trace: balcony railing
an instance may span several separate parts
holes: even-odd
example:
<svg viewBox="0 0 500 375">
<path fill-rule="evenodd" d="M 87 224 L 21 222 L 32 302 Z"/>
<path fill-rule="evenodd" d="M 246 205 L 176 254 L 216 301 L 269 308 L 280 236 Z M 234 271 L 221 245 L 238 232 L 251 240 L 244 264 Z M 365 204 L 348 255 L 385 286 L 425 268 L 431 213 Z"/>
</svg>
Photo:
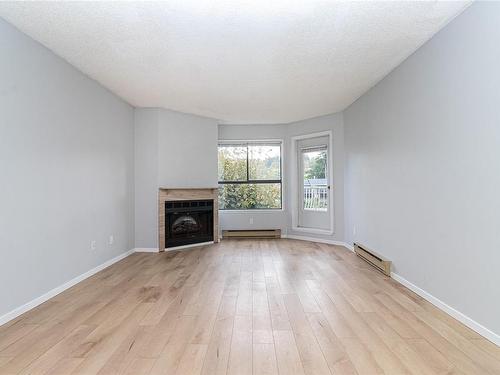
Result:
<svg viewBox="0 0 500 375">
<path fill-rule="evenodd" d="M 329 190 L 327 186 L 304 186 L 304 209 L 309 210 L 326 211 L 328 206 L 328 190 Z"/>
</svg>

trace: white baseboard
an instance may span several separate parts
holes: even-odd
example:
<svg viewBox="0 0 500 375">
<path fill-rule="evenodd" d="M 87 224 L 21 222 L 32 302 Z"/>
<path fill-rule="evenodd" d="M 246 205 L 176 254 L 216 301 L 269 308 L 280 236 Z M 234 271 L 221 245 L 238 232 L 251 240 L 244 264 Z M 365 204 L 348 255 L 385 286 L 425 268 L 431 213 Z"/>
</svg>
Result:
<svg viewBox="0 0 500 375">
<path fill-rule="evenodd" d="M 349 250 L 352 252 L 354 252 L 354 248 L 353 244 L 344 243 L 344 246 Z"/>
<path fill-rule="evenodd" d="M 312 242 L 324 243 L 329 244 L 346 247 L 348 249 L 352 251 L 353 251 L 353 248 L 346 243 L 341 241 L 332 240 L 319 238 L 303 236 L 286 234 L 281 236 L 284 238 L 300 240 Z"/>
<path fill-rule="evenodd" d="M 73 286 L 106 268 L 123 259 L 132 254 L 135 250 L 130 250 L 119 255 L 84 273 L 57 287 L 21 306 L 7 313 L 0 317 L 0 326 L 16 318 L 26 312 L 34 308 Z"/>
<path fill-rule="evenodd" d="M 436 307 L 445 312 L 465 325 L 490 341 L 500 347 L 500 335 L 490 330 L 442 301 L 395 273 L 391 273 L 392 278 L 432 304 Z"/>
<path fill-rule="evenodd" d="M 159 249 L 157 248 L 135 248 L 134 247 L 133 252 L 145 252 L 158 253 L 159 251 Z"/>
</svg>

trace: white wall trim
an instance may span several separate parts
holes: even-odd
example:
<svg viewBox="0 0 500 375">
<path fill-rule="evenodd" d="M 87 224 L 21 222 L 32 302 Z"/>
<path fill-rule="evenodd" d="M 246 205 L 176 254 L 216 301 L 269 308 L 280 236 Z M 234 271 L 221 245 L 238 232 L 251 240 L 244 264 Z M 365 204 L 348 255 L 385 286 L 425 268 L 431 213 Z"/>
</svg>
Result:
<svg viewBox="0 0 500 375">
<path fill-rule="evenodd" d="M 314 138 L 326 136 L 329 138 L 328 145 L 328 170 L 330 186 L 336 187 L 335 186 L 333 164 L 333 130 L 324 131 L 313 133 L 300 135 L 291 137 L 291 150 L 289 166 L 290 164 L 290 186 L 292 227 L 292 231 L 299 227 L 298 222 L 299 209 L 297 199 L 299 191 L 298 182 L 298 169 L 297 146 L 297 142 L 304 139 Z M 334 189 L 330 189 L 329 197 L 330 225 L 328 232 L 334 233 L 335 229 L 335 213 L 334 196 L 335 194 Z"/>
<path fill-rule="evenodd" d="M 424 290 L 413 284 L 401 276 L 395 273 L 391 273 L 391 277 L 395 280 L 432 304 L 436 307 L 448 314 L 493 343 L 500 347 L 500 335 L 490 330 L 467 316 L 459 311 L 448 305 Z"/>
<path fill-rule="evenodd" d="M 133 252 L 143 252 L 154 253 L 158 253 L 159 251 L 159 249 L 157 248 L 135 248 L 134 247 Z"/>
<path fill-rule="evenodd" d="M 345 242 L 334 240 L 318 238 L 303 236 L 287 234 L 286 235 L 282 235 L 282 238 L 292 239 L 305 241 L 323 243 L 340 246 L 346 247 L 349 251 L 350 250 L 349 246 Z"/>
<path fill-rule="evenodd" d="M 292 231 L 296 231 L 301 232 L 313 234 L 331 235 L 334 233 L 333 230 L 329 230 L 313 228 L 301 227 L 292 227 Z"/>
<path fill-rule="evenodd" d="M 349 250 L 353 252 L 354 252 L 354 248 L 353 244 L 344 243 L 344 246 Z"/>
<path fill-rule="evenodd" d="M 7 313 L 0 317 L 0 326 L 12 320 L 43 303 L 66 290 L 97 273 L 132 254 L 135 250 L 133 249 L 119 255 L 84 273 L 53 289 L 21 306 Z"/>
</svg>

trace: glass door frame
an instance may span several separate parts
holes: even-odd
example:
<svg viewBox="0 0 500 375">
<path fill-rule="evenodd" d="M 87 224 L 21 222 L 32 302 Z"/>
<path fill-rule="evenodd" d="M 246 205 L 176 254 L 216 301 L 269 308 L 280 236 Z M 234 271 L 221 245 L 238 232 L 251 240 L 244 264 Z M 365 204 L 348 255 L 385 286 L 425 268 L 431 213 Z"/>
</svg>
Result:
<svg viewBox="0 0 500 375">
<path fill-rule="evenodd" d="M 334 161 L 333 158 L 333 132 L 331 130 L 327 131 L 301 135 L 291 137 L 291 156 L 290 160 L 291 178 L 291 199 L 292 221 L 292 231 L 328 235 L 334 234 L 335 226 L 335 213 L 334 199 L 335 193 L 335 184 L 333 170 Z M 306 139 L 315 138 L 328 136 L 328 146 L 327 144 L 328 154 L 327 158 L 328 160 L 327 171 L 329 178 L 329 196 L 328 207 L 330 214 L 330 229 L 321 229 L 301 227 L 299 225 L 299 211 L 302 201 L 299 197 L 299 171 L 301 162 L 298 157 L 299 153 L 298 141 Z"/>
</svg>

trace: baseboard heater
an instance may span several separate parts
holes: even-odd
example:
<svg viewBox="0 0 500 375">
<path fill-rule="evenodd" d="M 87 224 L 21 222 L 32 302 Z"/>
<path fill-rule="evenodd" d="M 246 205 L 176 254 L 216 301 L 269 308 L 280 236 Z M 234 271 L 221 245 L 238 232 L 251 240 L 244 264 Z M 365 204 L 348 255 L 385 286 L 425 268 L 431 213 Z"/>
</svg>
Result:
<svg viewBox="0 0 500 375">
<path fill-rule="evenodd" d="M 354 243 L 354 250 L 357 255 L 364 260 L 379 270 L 387 276 L 391 276 L 391 262 L 380 255 L 368 249 L 364 246 L 356 243 Z"/>
<path fill-rule="evenodd" d="M 281 229 L 268 229 L 264 230 L 222 230 L 222 238 L 241 238 L 246 239 L 253 238 L 257 239 L 262 238 L 281 238 Z"/>
</svg>

